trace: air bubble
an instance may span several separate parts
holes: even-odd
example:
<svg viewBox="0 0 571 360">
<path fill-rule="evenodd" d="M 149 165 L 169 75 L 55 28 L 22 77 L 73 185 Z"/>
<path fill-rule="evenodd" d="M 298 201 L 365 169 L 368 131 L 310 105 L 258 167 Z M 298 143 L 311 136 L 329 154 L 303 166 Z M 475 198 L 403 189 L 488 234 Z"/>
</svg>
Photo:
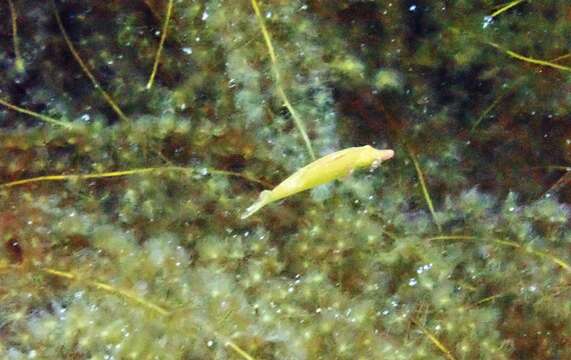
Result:
<svg viewBox="0 0 571 360">
<path fill-rule="evenodd" d="M 492 23 L 494 18 L 491 16 L 485 16 L 483 20 L 483 23 L 482 28 L 484 29 L 488 27 Z"/>
</svg>

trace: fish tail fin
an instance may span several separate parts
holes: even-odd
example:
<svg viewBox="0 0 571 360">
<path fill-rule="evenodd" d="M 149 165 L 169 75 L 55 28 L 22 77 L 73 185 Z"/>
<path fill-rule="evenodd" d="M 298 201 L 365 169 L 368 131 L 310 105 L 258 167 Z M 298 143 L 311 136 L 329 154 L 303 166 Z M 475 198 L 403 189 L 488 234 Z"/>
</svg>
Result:
<svg viewBox="0 0 571 360">
<path fill-rule="evenodd" d="M 266 205 L 271 202 L 271 191 L 267 190 L 263 190 L 260 194 L 258 198 L 252 205 L 248 207 L 244 213 L 242 214 L 241 219 L 245 219 L 252 215 Z"/>
</svg>

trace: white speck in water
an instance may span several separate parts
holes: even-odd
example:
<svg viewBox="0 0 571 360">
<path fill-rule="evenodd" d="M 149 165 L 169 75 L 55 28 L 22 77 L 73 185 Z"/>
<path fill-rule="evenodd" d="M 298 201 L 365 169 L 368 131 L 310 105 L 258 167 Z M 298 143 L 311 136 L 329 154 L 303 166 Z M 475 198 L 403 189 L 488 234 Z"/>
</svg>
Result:
<svg viewBox="0 0 571 360">
<path fill-rule="evenodd" d="M 192 54 L 193 51 L 191 47 L 183 47 L 182 50 L 182 52 L 188 55 Z"/>
<path fill-rule="evenodd" d="M 209 348 L 213 346 L 214 345 L 214 341 L 210 340 L 207 342 L 207 345 Z"/>
<path fill-rule="evenodd" d="M 272 13 L 273 12 L 270 11 L 266 12 L 266 13 L 265 17 L 269 19 L 272 17 Z"/>
<path fill-rule="evenodd" d="M 210 15 L 206 12 L 208 11 L 204 11 L 202 15 L 201 20 L 205 21 L 209 16 Z"/>
<path fill-rule="evenodd" d="M 485 16 L 483 20 L 483 23 L 482 28 L 487 28 L 492 23 L 494 18 L 491 16 Z"/>
<path fill-rule="evenodd" d="M 413 5 L 409 6 L 408 10 L 411 12 L 414 12 L 417 8 L 417 6 L 416 5 Z"/>
<path fill-rule="evenodd" d="M 427 264 L 423 265 L 418 268 L 417 268 L 416 272 L 419 274 L 421 274 L 428 271 L 432 268 L 432 263 Z M 410 282 L 409 283 L 410 285 Z"/>
<path fill-rule="evenodd" d="M 412 287 L 416 286 L 417 282 L 418 281 L 414 278 L 411 278 L 408 283 L 408 285 Z"/>
</svg>

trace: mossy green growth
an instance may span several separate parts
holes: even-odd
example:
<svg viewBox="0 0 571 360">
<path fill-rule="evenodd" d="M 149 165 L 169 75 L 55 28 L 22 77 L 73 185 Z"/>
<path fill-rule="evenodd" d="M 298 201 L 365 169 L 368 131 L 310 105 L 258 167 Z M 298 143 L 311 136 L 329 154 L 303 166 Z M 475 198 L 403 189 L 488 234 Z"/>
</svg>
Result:
<svg viewBox="0 0 571 360">
<path fill-rule="evenodd" d="M 0 44 L 0 99 L 74 126 L 69 130 L 5 106 L 0 111 L 0 358 L 174 359 L 201 358 L 260 359 L 462 359 L 571 358 L 570 247 L 567 130 L 571 98 L 563 90 L 570 82 L 565 73 L 517 60 L 488 44 L 494 42 L 528 56 L 568 64 L 564 52 L 570 29 L 566 1 L 524 2 L 486 22 L 495 7 L 491 2 L 419 3 L 371 2 L 258 2 L 273 45 L 284 92 L 306 126 L 317 155 L 367 143 L 379 148 L 395 148 L 396 157 L 373 172 L 358 171 L 349 178 L 270 206 L 244 222 L 239 217 L 262 189 L 278 183 L 310 159 L 277 86 L 275 71 L 250 1 L 210 1 L 187 4 L 176 0 L 153 88 L 144 89 L 154 62 L 165 13 L 163 2 L 55 2 L 56 8 L 75 47 L 97 79 L 131 121 L 121 121 L 72 58 L 49 5 L 32 1 L 15 1 L 25 73 L 16 71 L 11 42 Z M 60 176 L 13 186 L 2 186 L 16 180 L 51 175 Z M 113 177 L 100 174 L 137 169 L 142 170 Z M 2 34 L 10 34 L 10 22 L 1 22 Z"/>
</svg>

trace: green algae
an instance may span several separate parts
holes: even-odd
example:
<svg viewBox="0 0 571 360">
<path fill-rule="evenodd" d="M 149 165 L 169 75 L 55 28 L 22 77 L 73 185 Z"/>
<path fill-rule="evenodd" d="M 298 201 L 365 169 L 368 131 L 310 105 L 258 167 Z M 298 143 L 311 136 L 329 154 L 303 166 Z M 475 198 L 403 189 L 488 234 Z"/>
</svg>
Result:
<svg viewBox="0 0 571 360">
<path fill-rule="evenodd" d="M 260 2 L 257 16 L 249 1 L 172 2 L 171 16 L 165 15 L 165 3 L 151 0 L 130 5 L 120 2 L 55 2 L 55 7 L 30 1 L 15 1 L 20 56 L 11 41 L 2 45 L 0 88 L 0 205 L 0 355 L 4 358 L 114 358 L 371 359 L 569 358 L 571 326 L 569 228 L 568 146 L 569 95 L 563 90 L 569 83 L 567 52 L 571 28 L 566 1 L 493 3 L 460 1 L 443 8 L 439 2 Z M 311 194 L 300 194 L 281 206 L 269 208 L 245 223 L 238 217 L 261 190 L 275 184 L 311 159 L 306 140 L 293 121 L 301 118 L 316 155 L 364 143 L 396 149 L 395 160 L 373 173 L 362 173 Z M 8 16 L 0 26 L 3 34 L 16 34 Z M 117 112 L 102 93 L 103 88 L 121 112 Z M 26 64 L 24 72 L 18 71 L 18 57 Z"/>
</svg>

